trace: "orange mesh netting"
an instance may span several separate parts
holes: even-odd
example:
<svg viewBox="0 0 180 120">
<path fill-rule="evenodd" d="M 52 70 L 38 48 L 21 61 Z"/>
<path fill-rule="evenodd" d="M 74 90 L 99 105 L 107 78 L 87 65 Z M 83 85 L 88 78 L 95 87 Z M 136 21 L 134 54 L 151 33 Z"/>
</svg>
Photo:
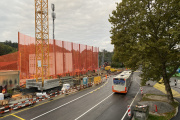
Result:
<svg viewBox="0 0 180 120">
<path fill-rule="evenodd" d="M 18 52 L 14 52 L 16 53 L 12 53 L 0 56 L 0 70 L 18 70 L 18 63 L 19 65 L 18 60 Z"/>
<path fill-rule="evenodd" d="M 65 41 L 53 40 L 49 39 L 49 74 L 52 76 L 56 76 L 57 78 L 57 75 L 64 76 L 68 74 L 72 75 L 83 74 L 84 74 L 90 70 L 97 70 L 98 68 L 98 52 L 99 52 L 97 47 L 95 47 L 79 44 Z M 1 56 L 0 57 L 0 70 L 20 70 L 20 78 L 21 80 L 26 79 L 30 79 L 35 77 L 36 71 L 35 44 L 35 38 L 25 35 L 21 33 L 18 33 L 18 46 L 19 52 L 17 52 Z"/>
</svg>

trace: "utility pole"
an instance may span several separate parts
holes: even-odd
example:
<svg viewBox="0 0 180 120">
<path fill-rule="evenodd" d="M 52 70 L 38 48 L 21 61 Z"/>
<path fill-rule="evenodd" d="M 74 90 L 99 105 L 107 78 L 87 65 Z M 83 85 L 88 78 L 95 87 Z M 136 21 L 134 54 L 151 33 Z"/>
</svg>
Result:
<svg viewBox="0 0 180 120">
<path fill-rule="evenodd" d="M 53 26 L 53 42 L 54 46 L 53 44 L 54 54 L 54 58 L 55 72 L 55 76 L 56 74 L 56 52 L 55 45 L 56 47 L 55 42 L 54 28 L 54 20 L 56 19 L 56 15 L 54 11 L 55 11 L 55 5 L 53 4 L 51 4 L 52 12 Z"/>
<path fill-rule="evenodd" d="M 99 75 L 99 70 L 100 72 L 99 65 L 99 46 L 98 49 L 98 77 Z"/>
<path fill-rule="evenodd" d="M 103 54 L 101 62 L 101 66 L 105 65 L 104 64 L 104 53 L 105 49 L 103 49 L 103 53 L 101 54 Z"/>
<path fill-rule="evenodd" d="M 54 39 L 54 20 L 56 19 L 56 15 L 54 11 L 55 11 L 55 5 L 53 4 L 51 4 L 52 12 L 53 25 L 53 41 Z"/>
</svg>

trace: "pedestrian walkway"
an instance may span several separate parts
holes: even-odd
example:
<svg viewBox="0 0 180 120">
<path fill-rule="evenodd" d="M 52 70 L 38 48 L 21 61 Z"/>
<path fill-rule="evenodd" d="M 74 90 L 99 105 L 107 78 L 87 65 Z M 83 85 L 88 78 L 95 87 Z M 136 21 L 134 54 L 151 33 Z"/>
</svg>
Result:
<svg viewBox="0 0 180 120">
<path fill-rule="evenodd" d="M 166 94 L 167 94 L 165 88 L 165 87 L 162 81 L 164 80 L 162 78 L 160 81 L 156 83 L 153 87 L 157 89 Z M 172 93 L 174 97 L 179 98 L 180 98 L 180 91 L 179 93 L 180 89 L 179 91 L 177 91 L 173 89 L 172 88 L 172 84 L 170 84 L 171 86 Z"/>
</svg>

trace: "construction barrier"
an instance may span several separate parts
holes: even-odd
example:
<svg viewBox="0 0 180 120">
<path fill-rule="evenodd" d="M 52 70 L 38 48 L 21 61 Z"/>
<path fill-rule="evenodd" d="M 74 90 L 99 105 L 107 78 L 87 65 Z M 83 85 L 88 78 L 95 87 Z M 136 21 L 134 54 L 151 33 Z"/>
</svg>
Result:
<svg viewBox="0 0 180 120">
<path fill-rule="evenodd" d="M 131 117 L 131 109 L 129 104 L 128 107 L 128 116 Z"/>
<path fill-rule="evenodd" d="M 49 72 L 47 73 L 48 77 L 55 78 L 64 76 L 69 75 L 71 76 L 83 74 L 87 73 L 89 71 L 97 70 L 98 68 L 98 57 L 99 49 L 96 47 L 85 45 L 69 42 L 65 41 L 55 40 L 49 39 Z M 20 71 L 20 80 L 31 79 L 41 76 L 40 73 L 36 75 L 36 57 L 35 52 L 36 48 L 35 43 L 35 38 L 33 37 L 28 36 L 18 32 L 18 52 L 13 53 L 1 56 L 0 57 L 0 70 L 16 70 Z M 20 85 L 25 84 L 24 81 Z"/>
<path fill-rule="evenodd" d="M 91 82 L 86 85 L 80 85 L 73 87 L 69 88 L 68 90 L 64 90 L 58 91 L 48 94 L 47 95 L 47 96 L 44 95 L 40 97 L 31 98 L 17 103 L 11 105 L 5 106 L 0 108 L 0 114 L 1 114 L 12 111 L 12 110 L 16 110 L 27 106 L 32 105 L 41 101 L 43 101 L 49 99 L 50 99 L 59 95 L 67 94 L 76 92 L 80 90 L 82 90 L 88 87 L 92 87 L 94 84 L 95 83 Z M 101 82 L 100 83 L 101 79 L 101 76 L 96 77 L 94 78 L 97 79 L 97 83 L 100 84 Z"/>
<path fill-rule="evenodd" d="M 140 90 L 141 88 L 141 94 L 143 94 L 143 88 L 141 86 Z"/>
<path fill-rule="evenodd" d="M 56 77 L 57 75 L 62 76 L 71 75 L 84 74 L 88 72 L 89 71 L 97 70 L 98 68 L 98 48 L 96 47 L 85 45 L 69 42 L 49 39 L 49 75 L 53 77 Z M 19 52 L 21 55 L 21 69 L 20 67 L 21 74 L 21 78 L 30 78 L 30 77 L 35 75 L 36 71 L 35 65 L 36 67 L 35 52 L 35 40 L 33 37 L 27 36 L 21 33 L 18 34 L 19 42 Z"/>
<path fill-rule="evenodd" d="M 96 85 L 101 83 L 101 76 L 96 76 L 98 77 L 94 77 L 94 84 Z"/>
</svg>

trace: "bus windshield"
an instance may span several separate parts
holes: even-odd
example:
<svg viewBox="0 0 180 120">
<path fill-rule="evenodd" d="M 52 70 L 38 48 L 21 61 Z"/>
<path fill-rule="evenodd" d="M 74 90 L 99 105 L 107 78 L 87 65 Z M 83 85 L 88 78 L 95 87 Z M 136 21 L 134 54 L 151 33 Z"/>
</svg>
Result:
<svg viewBox="0 0 180 120">
<path fill-rule="evenodd" d="M 117 85 L 122 85 L 122 87 L 125 83 L 125 80 L 123 79 L 118 78 L 114 78 L 113 81 L 114 84 Z"/>
</svg>

